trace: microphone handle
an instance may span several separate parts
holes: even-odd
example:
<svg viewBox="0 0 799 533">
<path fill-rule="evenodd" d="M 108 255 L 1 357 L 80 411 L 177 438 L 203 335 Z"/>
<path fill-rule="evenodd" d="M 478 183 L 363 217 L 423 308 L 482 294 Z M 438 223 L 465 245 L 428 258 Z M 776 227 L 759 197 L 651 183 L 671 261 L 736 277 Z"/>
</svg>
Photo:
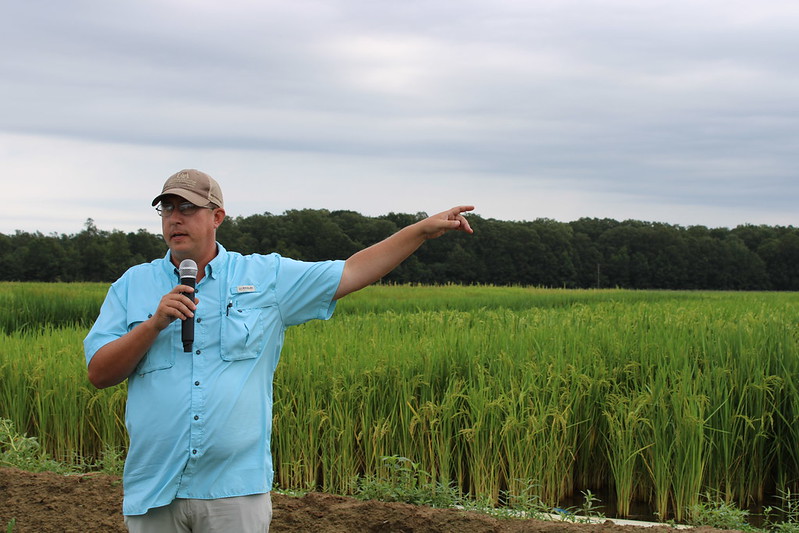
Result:
<svg viewBox="0 0 799 533">
<path fill-rule="evenodd" d="M 190 317 L 182 320 L 181 338 L 183 346 L 183 351 L 187 353 L 191 352 L 194 339 L 194 317 Z M 193 288 L 195 287 L 196 278 L 192 277 L 184 277 L 180 279 L 180 284 L 189 286 Z M 194 293 L 181 293 L 187 296 L 195 302 Z"/>
</svg>

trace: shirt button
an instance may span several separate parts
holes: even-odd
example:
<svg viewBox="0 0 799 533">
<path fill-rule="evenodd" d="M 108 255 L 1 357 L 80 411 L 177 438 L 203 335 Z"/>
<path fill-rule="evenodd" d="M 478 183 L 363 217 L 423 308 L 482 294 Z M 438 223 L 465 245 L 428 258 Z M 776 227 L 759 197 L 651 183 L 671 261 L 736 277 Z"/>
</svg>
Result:
<svg viewBox="0 0 799 533">
<path fill-rule="evenodd" d="M 195 386 L 199 386 L 200 385 L 200 381 L 195 381 L 194 384 Z"/>
<path fill-rule="evenodd" d="M 198 451 L 197 449 L 193 449 L 192 452 L 193 455 L 195 455 L 199 452 Z"/>
<path fill-rule="evenodd" d="M 201 350 L 196 350 L 196 355 L 200 355 L 201 354 Z"/>
<path fill-rule="evenodd" d="M 197 318 L 196 321 L 197 323 L 201 323 L 202 322 L 202 318 Z"/>
<path fill-rule="evenodd" d="M 197 415 L 195 415 L 194 418 L 195 422 L 197 420 L 199 420 L 199 416 Z"/>
</svg>

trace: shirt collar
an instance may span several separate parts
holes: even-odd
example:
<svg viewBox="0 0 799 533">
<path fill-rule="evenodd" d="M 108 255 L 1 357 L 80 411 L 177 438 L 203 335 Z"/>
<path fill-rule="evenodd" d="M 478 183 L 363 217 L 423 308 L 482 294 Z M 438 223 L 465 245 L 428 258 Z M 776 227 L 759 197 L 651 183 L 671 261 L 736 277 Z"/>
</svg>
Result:
<svg viewBox="0 0 799 533">
<path fill-rule="evenodd" d="M 224 272 L 227 263 L 224 256 L 226 256 L 227 252 L 225 248 L 217 241 L 217 254 L 206 267 L 204 274 L 212 279 L 215 279 Z M 179 275 L 177 266 L 176 268 L 171 261 L 171 250 L 167 250 L 164 260 L 164 270 L 168 276 L 174 276 Z"/>
<path fill-rule="evenodd" d="M 221 244 L 217 242 L 217 254 L 206 267 L 206 275 L 212 279 L 215 279 L 223 273 L 227 262 L 225 259 L 227 252 L 225 248 Z"/>
</svg>

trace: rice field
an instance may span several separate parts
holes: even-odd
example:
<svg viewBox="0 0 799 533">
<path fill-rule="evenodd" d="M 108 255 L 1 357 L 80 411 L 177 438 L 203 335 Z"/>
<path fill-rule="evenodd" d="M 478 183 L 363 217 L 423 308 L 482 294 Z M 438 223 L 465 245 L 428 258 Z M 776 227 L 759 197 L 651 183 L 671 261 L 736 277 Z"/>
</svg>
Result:
<svg viewBox="0 0 799 533">
<path fill-rule="evenodd" d="M 632 502 L 648 502 L 661 517 L 679 519 L 708 492 L 746 507 L 788 489 L 799 489 L 799 365 L 796 293 L 557 290 L 518 287 L 372 286 L 341 301 L 334 319 L 289 329 L 275 384 L 273 448 L 278 486 L 350 494 L 359 476 L 380 475 L 388 456 L 406 456 L 437 481 L 453 485 L 470 497 L 504 503 L 532 491 L 551 506 L 586 491 L 612 490 L 616 515 L 629 515 Z M 5 284 L 0 284 L 0 415 L 42 442 L 48 452 L 61 461 L 96 461 L 107 449 L 125 450 L 124 385 L 97 392 L 86 380 L 82 341 L 107 289 L 99 284 Z"/>
</svg>

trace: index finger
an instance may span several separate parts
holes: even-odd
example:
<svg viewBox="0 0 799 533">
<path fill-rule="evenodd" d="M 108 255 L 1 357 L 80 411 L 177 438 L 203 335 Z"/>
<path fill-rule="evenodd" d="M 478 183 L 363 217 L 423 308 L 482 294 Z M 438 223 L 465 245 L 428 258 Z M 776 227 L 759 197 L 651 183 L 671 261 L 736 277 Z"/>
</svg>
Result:
<svg viewBox="0 0 799 533">
<path fill-rule="evenodd" d="M 195 288 L 188 285 L 179 284 L 174 287 L 170 292 L 181 293 L 191 293 L 195 292 Z"/>
<path fill-rule="evenodd" d="M 448 214 L 448 218 L 451 218 L 458 222 L 459 224 L 456 229 L 463 231 L 467 233 L 473 233 L 473 231 L 469 224 L 467 219 L 463 215 L 462 213 L 474 210 L 474 206 L 470 205 L 460 205 L 462 206 L 457 206 L 449 210 Z"/>
<path fill-rule="evenodd" d="M 460 205 L 462 206 L 457 206 L 450 209 L 449 212 L 450 213 L 454 215 L 459 215 L 465 212 L 472 211 L 475 207 L 472 205 Z"/>
</svg>

